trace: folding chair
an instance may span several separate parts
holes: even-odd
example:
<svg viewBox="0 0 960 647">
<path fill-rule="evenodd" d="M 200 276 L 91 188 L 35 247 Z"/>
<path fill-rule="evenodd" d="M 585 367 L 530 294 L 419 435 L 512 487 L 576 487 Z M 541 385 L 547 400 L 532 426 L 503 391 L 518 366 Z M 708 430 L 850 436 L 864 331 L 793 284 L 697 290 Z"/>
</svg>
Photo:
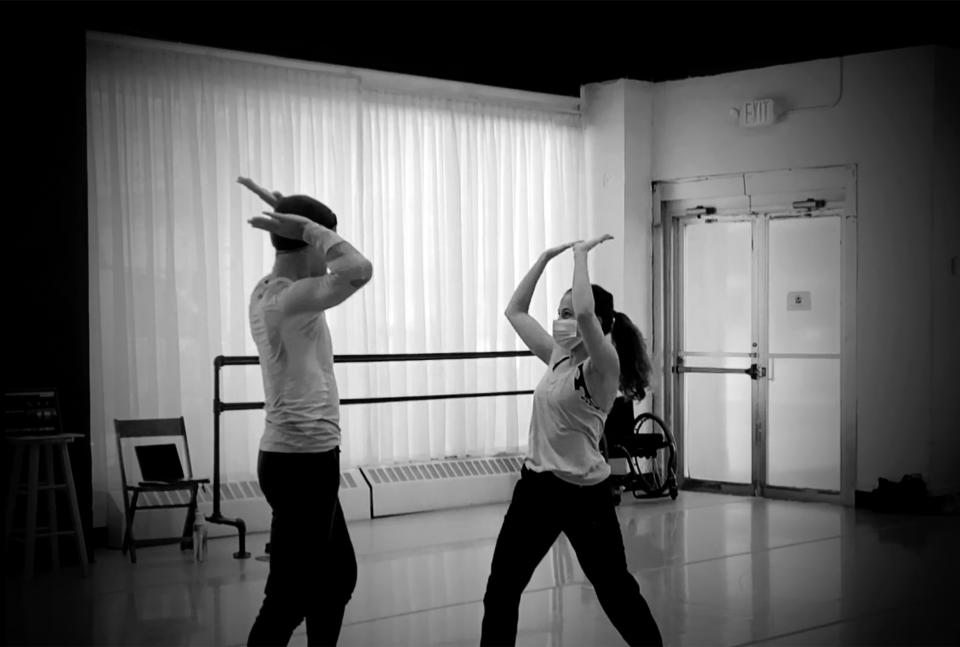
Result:
<svg viewBox="0 0 960 647">
<path fill-rule="evenodd" d="M 181 550 L 192 549 L 192 532 L 197 510 L 197 499 L 199 487 L 210 482 L 207 478 L 195 479 L 193 475 L 184 421 L 183 417 L 163 419 L 114 420 L 120 465 L 125 511 L 126 526 L 122 547 L 123 555 L 129 550 L 132 563 L 136 563 L 136 547 L 162 545 L 180 542 Z M 124 457 L 124 444 L 152 444 L 165 439 L 182 442 L 186 465 L 185 478 L 169 482 L 146 482 L 141 480 L 137 485 L 128 485 Z M 141 540 L 135 539 L 133 529 L 135 514 L 138 509 L 188 508 L 182 536 Z M 183 503 L 140 505 L 141 494 L 152 492 L 176 492 L 189 491 L 189 502 Z"/>
</svg>

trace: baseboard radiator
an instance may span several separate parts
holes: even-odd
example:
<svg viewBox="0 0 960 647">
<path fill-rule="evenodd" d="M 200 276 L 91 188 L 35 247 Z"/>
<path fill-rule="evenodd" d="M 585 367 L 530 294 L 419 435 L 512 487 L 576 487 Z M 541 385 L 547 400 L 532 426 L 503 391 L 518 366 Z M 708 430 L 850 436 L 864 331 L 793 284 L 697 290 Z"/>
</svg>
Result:
<svg viewBox="0 0 960 647">
<path fill-rule="evenodd" d="M 371 497 L 371 516 L 376 517 L 510 501 L 514 484 L 518 481 L 522 456 L 503 456 L 444 460 L 397 465 L 360 468 L 370 487 Z"/>
<path fill-rule="evenodd" d="M 510 500 L 514 485 L 518 479 L 523 456 L 505 456 L 450 459 L 380 466 L 363 466 L 341 471 L 339 498 L 346 520 L 351 521 L 418 512 L 506 502 Z M 244 519 L 248 533 L 267 532 L 270 527 L 270 509 L 256 479 L 220 483 L 221 511 L 224 517 Z M 135 536 L 140 539 L 176 536 L 182 531 L 186 513 L 185 507 L 151 510 L 138 510 L 134 522 Z M 188 492 L 150 492 L 141 494 L 140 503 L 146 505 L 184 503 L 188 502 Z M 198 507 L 204 516 L 212 515 L 212 486 L 208 486 L 198 493 Z M 208 536 L 213 537 L 236 536 L 236 529 L 226 525 L 208 524 Z M 115 547 L 120 545 L 122 528 L 112 527 L 108 533 L 108 544 Z M 122 494 L 112 491 L 111 497 L 122 526 Z"/>
</svg>

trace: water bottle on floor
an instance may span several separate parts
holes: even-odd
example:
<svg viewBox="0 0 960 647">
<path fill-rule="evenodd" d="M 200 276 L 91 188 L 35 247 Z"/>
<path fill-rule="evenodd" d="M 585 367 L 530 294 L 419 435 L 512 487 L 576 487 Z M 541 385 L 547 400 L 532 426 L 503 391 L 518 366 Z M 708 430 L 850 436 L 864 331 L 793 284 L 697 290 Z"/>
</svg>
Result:
<svg viewBox="0 0 960 647">
<path fill-rule="evenodd" d="M 193 532 L 193 545 L 195 561 L 202 562 L 206 560 L 207 546 L 207 528 L 202 514 L 194 521 Z"/>
</svg>

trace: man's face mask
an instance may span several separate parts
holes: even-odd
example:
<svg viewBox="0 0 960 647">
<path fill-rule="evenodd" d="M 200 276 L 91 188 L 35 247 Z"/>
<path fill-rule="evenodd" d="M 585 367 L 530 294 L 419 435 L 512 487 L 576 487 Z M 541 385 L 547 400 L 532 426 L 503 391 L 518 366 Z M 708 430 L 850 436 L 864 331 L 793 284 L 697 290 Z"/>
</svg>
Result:
<svg viewBox="0 0 960 647">
<path fill-rule="evenodd" d="M 553 321 L 553 335 L 554 339 L 559 346 L 566 350 L 570 350 L 580 343 L 581 339 L 578 333 L 578 326 L 575 319 L 558 319 Z"/>
</svg>

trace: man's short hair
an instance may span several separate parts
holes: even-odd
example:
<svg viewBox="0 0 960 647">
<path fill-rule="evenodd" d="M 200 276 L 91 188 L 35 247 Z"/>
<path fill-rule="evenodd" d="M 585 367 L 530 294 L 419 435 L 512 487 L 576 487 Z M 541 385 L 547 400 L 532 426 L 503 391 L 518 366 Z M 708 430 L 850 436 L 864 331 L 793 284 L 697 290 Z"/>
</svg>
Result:
<svg viewBox="0 0 960 647">
<path fill-rule="evenodd" d="M 315 199 L 304 195 L 293 195 L 281 198 L 274 208 L 274 212 L 299 215 L 307 218 L 331 230 L 336 230 L 337 224 L 337 218 L 334 212 L 322 203 Z M 287 238 L 271 233 L 271 240 L 274 247 L 277 251 L 293 251 L 308 246 L 303 240 Z"/>
</svg>

